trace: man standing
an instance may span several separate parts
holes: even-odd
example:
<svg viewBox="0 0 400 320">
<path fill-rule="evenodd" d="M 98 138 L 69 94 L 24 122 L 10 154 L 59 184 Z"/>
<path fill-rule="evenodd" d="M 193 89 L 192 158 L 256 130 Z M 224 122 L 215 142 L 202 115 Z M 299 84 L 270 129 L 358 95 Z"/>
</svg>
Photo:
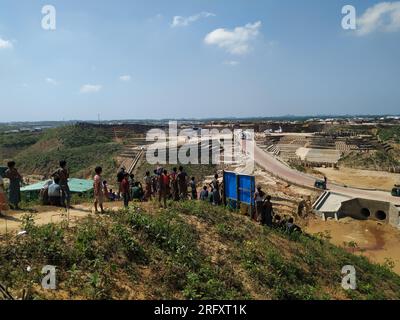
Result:
<svg viewBox="0 0 400 320">
<path fill-rule="evenodd" d="M 150 200 L 152 195 L 152 179 L 149 171 L 147 171 L 144 178 L 145 189 L 145 193 L 144 198 L 146 201 Z"/>
<path fill-rule="evenodd" d="M 198 196 L 197 194 L 197 190 L 196 186 L 195 177 L 192 177 L 190 183 L 191 190 L 191 194 L 192 200 L 197 200 Z"/>
<path fill-rule="evenodd" d="M 170 175 L 169 175 L 167 170 L 164 169 L 163 172 L 163 183 L 166 189 L 166 198 L 169 199 L 171 195 L 171 186 L 170 188 L 171 183 L 171 179 Z"/>
<path fill-rule="evenodd" d="M 213 204 L 215 205 L 219 205 L 221 204 L 220 197 L 220 184 L 218 178 L 219 178 L 218 174 L 215 174 L 214 178 L 210 184 L 211 188 L 212 188 L 212 192 Z"/>
<path fill-rule="evenodd" d="M 15 167 L 16 163 L 13 161 L 11 161 L 7 163 L 8 169 L 5 173 L 4 177 L 9 179 L 10 180 L 9 191 L 9 203 L 12 205 L 13 209 L 18 210 L 19 208 L 19 202 L 21 201 L 20 188 L 23 179 L 16 168 Z"/>
<path fill-rule="evenodd" d="M 117 181 L 119 188 L 118 192 L 119 194 L 120 197 L 122 193 L 121 187 L 121 184 L 124 178 L 125 174 L 125 168 L 123 167 L 121 167 L 118 172 L 117 175 Z"/>
<path fill-rule="evenodd" d="M 261 218 L 262 213 L 263 205 L 265 194 L 262 190 L 262 188 L 259 184 L 257 187 L 257 191 L 255 192 L 254 197 L 256 208 L 256 215 L 251 218 L 255 220 L 255 221 L 259 221 Z"/>
<path fill-rule="evenodd" d="M 178 168 L 174 167 L 170 175 L 171 185 L 172 199 L 175 201 L 179 201 L 179 189 L 177 177 L 178 176 L 177 169 Z"/>
<path fill-rule="evenodd" d="M 272 226 L 272 222 L 273 206 L 271 202 L 271 196 L 267 195 L 266 200 L 263 204 L 261 214 L 261 223 L 262 225 L 266 225 L 270 227 Z"/>
<path fill-rule="evenodd" d="M 188 199 L 188 187 L 187 174 L 184 170 L 182 166 L 179 167 L 179 172 L 177 176 L 179 190 L 179 194 L 181 199 L 186 200 Z"/>
<path fill-rule="evenodd" d="M 155 197 L 156 197 L 159 189 L 159 177 L 158 171 L 156 168 L 153 172 L 152 181 L 152 191 Z"/>
<path fill-rule="evenodd" d="M 94 204 L 95 212 L 97 215 L 98 211 L 98 206 L 100 207 L 101 213 L 102 215 L 104 212 L 103 206 L 104 200 L 104 187 L 101 175 L 102 173 L 102 168 L 100 167 L 96 167 L 95 170 L 96 176 L 95 174 L 94 181 L 94 185 L 93 183 L 94 189 L 94 195 L 95 199 Z"/>
<path fill-rule="evenodd" d="M 54 178 L 58 177 L 60 182 L 59 182 L 62 192 L 61 204 L 68 209 L 70 208 L 70 190 L 68 184 L 69 175 L 69 171 L 67 167 L 67 161 L 63 160 L 59 163 L 60 167 L 52 174 L 53 179 Z"/>
<path fill-rule="evenodd" d="M 129 178 L 129 174 L 127 173 L 125 173 L 124 178 L 121 183 L 121 190 L 123 198 L 124 203 L 124 207 L 127 208 L 129 207 L 130 195 L 130 189 Z"/>
<path fill-rule="evenodd" d="M 160 207 L 162 202 L 163 202 L 164 209 L 165 208 L 167 208 L 167 191 L 169 184 L 169 177 L 167 171 L 168 170 L 164 170 L 160 176 L 158 178 L 158 190 Z"/>
<path fill-rule="evenodd" d="M 298 217 L 302 217 L 306 214 L 304 214 L 304 210 L 306 206 L 306 202 L 303 197 L 304 196 L 301 196 L 301 200 L 298 205 L 297 214 Z"/>
</svg>

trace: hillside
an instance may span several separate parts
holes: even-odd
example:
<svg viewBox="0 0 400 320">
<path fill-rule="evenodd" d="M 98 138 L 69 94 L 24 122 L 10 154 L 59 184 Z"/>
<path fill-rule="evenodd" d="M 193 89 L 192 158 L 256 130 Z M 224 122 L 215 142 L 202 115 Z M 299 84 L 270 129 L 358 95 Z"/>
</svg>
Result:
<svg viewBox="0 0 400 320">
<path fill-rule="evenodd" d="M 384 150 L 380 150 L 368 153 L 354 151 L 342 158 L 339 163 L 342 166 L 350 168 L 384 171 L 390 171 L 394 168 L 400 168 L 400 150 L 399 148 L 400 126 L 391 126 L 389 127 L 381 127 L 377 129 L 371 129 L 363 133 L 368 134 L 372 134 L 377 136 L 381 141 L 391 144 L 392 150 L 385 152 Z"/>
<path fill-rule="evenodd" d="M 288 235 L 281 231 L 262 227 L 250 221 L 247 217 L 201 202 L 170 203 L 170 208 L 166 210 L 160 209 L 153 203 L 136 204 L 129 209 L 101 216 L 90 216 L 81 220 L 79 224 L 68 229 L 60 225 L 35 226 L 29 216 L 25 218 L 25 228 L 28 232 L 24 237 L 2 238 L 0 245 L 0 282 L 8 286 L 12 295 L 21 297 L 23 289 L 31 299 L 235 299 L 400 299 L 400 277 L 390 271 L 390 267 L 372 264 L 365 258 L 356 256 L 328 243 L 323 236 L 317 237 L 298 235 Z M 39 285 L 42 277 L 40 273 L 43 266 L 48 264 L 57 266 L 58 291 L 43 291 Z M 354 265 L 357 272 L 358 288 L 354 291 L 344 291 L 341 287 L 341 268 L 346 265 Z M 33 270 L 26 272 L 29 265 Z"/>
<path fill-rule="evenodd" d="M 374 152 L 370 153 L 363 153 L 354 151 L 350 153 L 344 157 L 339 161 L 339 165 L 350 168 L 363 169 L 367 170 L 388 171 L 393 168 L 400 166 L 400 152 L 396 149 L 389 152 L 379 151 Z"/>
<path fill-rule="evenodd" d="M 105 169 L 105 176 L 114 174 L 117 165 L 114 159 L 118 152 L 122 148 L 120 144 L 113 142 L 112 137 L 99 128 L 88 127 L 77 124 L 78 125 L 65 126 L 47 130 L 40 133 L 18 133 L 10 135 L 0 135 L 0 161 L 5 164 L 9 160 L 15 160 L 20 171 L 25 175 L 29 175 L 34 174 L 48 176 L 57 167 L 60 160 L 65 159 L 68 163 L 72 176 L 79 178 L 86 178 L 90 176 L 95 166 L 100 165 Z"/>
<path fill-rule="evenodd" d="M 387 141 L 396 143 L 400 143 L 400 126 L 394 126 L 392 127 L 384 128 L 380 128 L 378 131 L 378 135 L 383 141 L 387 142 Z"/>
</svg>

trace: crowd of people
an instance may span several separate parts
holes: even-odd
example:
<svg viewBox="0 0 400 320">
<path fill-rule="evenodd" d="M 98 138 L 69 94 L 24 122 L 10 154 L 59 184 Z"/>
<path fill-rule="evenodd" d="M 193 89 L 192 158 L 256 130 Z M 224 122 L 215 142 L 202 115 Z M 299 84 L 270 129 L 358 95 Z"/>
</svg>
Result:
<svg viewBox="0 0 400 320">
<path fill-rule="evenodd" d="M 62 160 L 59 164 L 59 168 L 51 174 L 52 180 L 48 181 L 43 187 L 40 192 L 40 197 L 42 204 L 47 205 L 59 206 L 61 207 L 70 208 L 71 194 L 68 184 L 69 174 L 66 161 Z M 16 210 L 20 210 L 19 205 L 21 201 L 21 187 L 23 183 L 23 178 L 17 169 L 14 161 L 7 162 L 7 169 L 1 177 L 0 175 L 0 212 L 10 209 Z M 3 178 L 9 179 L 8 193 L 8 197 L 7 197 Z"/>
<path fill-rule="evenodd" d="M 167 208 L 167 200 L 179 201 L 182 200 L 196 200 L 209 201 L 216 205 L 221 205 L 221 184 L 218 179 L 218 174 L 215 175 L 213 181 L 207 186 L 203 186 L 199 196 L 197 186 L 198 184 L 195 177 L 190 177 L 181 165 L 179 168 L 175 167 L 169 172 L 165 169 L 161 167 L 157 167 L 153 172 L 147 171 L 141 181 L 136 179 L 134 175 L 127 172 L 124 167 L 120 169 L 117 174 L 117 182 L 120 190 L 117 194 L 108 192 L 109 196 L 109 200 L 123 199 L 126 208 L 131 200 L 142 201 L 148 201 L 155 199 L 159 202 L 161 207 Z"/>
<path fill-rule="evenodd" d="M 223 197 L 223 183 L 220 182 L 218 174 L 215 174 L 213 179 L 208 185 L 204 185 L 199 194 L 197 189 L 198 185 L 194 176 L 190 178 L 181 165 L 179 168 L 173 168 L 171 172 L 161 167 L 157 167 L 153 172 L 147 171 L 143 179 L 143 188 L 141 182 L 136 180 L 134 175 L 126 173 L 125 168 L 121 168 L 117 175 L 117 181 L 119 185 L 119 191 L 117 196 L 109 192 L 109 200 L 117 199 L 123 199 L 125 208 L 129 206 L 129 202 L 133 200 L 142 201 L 157 200 L 162 207 L 167 208 L 167 200 L 181 201 L 182 200 L 194 200 L 207 201 L 215 205 L 221 205 Z M 251 213 L 251 218 L 263 225 L 283 229 L 289 232 L 301 232 L 301 228 L 295 224 L 293 217 L 286 217 L 282 218 L 277 214 L 274 213 L 271 195 L 266 195 L 261 186 L 257 186 L 257 189 L 254 195 L 255 209 Z M 100 181 L 96 178 L 99 182 L 97 184 L 100 189 Z"/>
<path fill-rule="evenodd" d="M 160 206 L 166 208 L 168 200 L 178 201 L 185 200 L 194 200 L 207 201 L 215 205 L 221 205 L 223 197 L 223 183 L 219 182 L 219 177 L 216 173 L 209 185 L 204 185 L 198 194 L 198 184 L 195 177 L 190 177 L 181 165 L 179 168 L 174 168 L 170 171 L 158 166 L 153 172 L 147 171 L 142 179 L 137 180 L 133 174 L 129 174 L 123 167 L 118 171 L 116 179 L 118 191 L 109 190 L 107 181 L 102 178 L 103 169 L 96 166 L 93 179 L 94 209 L 96 213 L 104 213 L 104 201 L 123 201 L 124 206 L 128 207 L 130 201 L 149 201 L 153 199 L 159 202 Z M 69 171 L 66 161 L 62 160 L 59 164 L 59 168 L 51 174 L 52 180 L 45 185 L 40 193 L 43 204 L 62 207 L 67 209 L 71 208 L 71 193 L 68 185 Z M 252 219 L 263 225 L 280 228 L 290 232 L 297 231 L 301 232 L 301 228 L 294 224 L 294 219 L 290 217 L 282 218 L 274 212 L 270 196 L 265 194 L 261 186 L 257 186 L 254 196 L 255 208 L 250 215 Z M 10 179 L 8 201 L 6 194 L 3 180 L 0 175 L 0 215 L 2 210 L 6 210 L 10 207 L 15 210 L 19 210 L 19 204 L 21 200 L 20 187 L 23 179 L 17 170 L 15 161 L 10 161 L 3 177 Z"/>
<path fill-rule="evenodd" d="M 275 227 L 282 230 L 286 231 L 290 233 L 295 232 L 302 232 L 300 227 L 294 223 L 293 217 L 282 217 L 274 212 L 273 207 L 271 200 L 272 199 L 270 195 L 266 195 L 259 184 L 254 195 L 255 206 L 255 210 L 252 217 L 255 221 L 259 221 L 261 225 L 265 225 L 271 227 Z"/>
</svg>

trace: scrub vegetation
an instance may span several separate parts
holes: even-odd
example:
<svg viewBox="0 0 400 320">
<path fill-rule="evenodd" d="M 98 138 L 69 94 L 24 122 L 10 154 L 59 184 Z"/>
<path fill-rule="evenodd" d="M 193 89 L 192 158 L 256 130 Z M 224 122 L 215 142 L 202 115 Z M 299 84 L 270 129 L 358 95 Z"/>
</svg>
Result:
<svg viewBox="0 0 400 320">
<path fill-rule="evenodd" d="M 71 171 L 71 176 L 78 178 L 87 178 L 91 176 L 94 167 L 98 165 L 103 166 L 104 176 L 113 176 L 117 166 L 115 159 L 122 147 L 119 143 L 115 143 L 110 135 L 100 128 L 89 127 L 78 124 L 49 129 L 39 133 L 28 133 L 0 134 L 0 160 L 3 165 L 9 160 L 16 160 L 19 171 L 24 174 L 34 174 L 48 176 L 58 167 L 58 162 L 63 159 L 66 160 Z"/>
<path fill-rule="evenodd" d="M 391 271 L 391 265 L 375 265 L 365 258 L 353 255 L 345 250 L 330 244 L 323 235 L 317 237 L 297 234 L 288 234 L 282 231 L 257 225 L 244 216 L 207 203 L 190 201 L 179 203 L 169 203 L 169 209 L 159 209 L 156 203 L 133 204 L 129 209 L 100 216 L 89 216 L 74 226 L 67 227 L 65 223 L 36 226 L 30 216 L 24 217 L 24 228 L 28 234 L 17 237 L 2 237 L 0 244 L 0 281 L 14 297 L 24 296 L 30 299 L 244 299 L 400 299 L 400 277 Z M 40 272 L 44 264 L 57 266 L 57 291 L 43 290 L 40 285 L 43 276 Z M 341 271 L 344 265 L 354 265 L 357 273 L 357 290 L 344 291 L 341 285 L 342 278 Z"/>
<path fill-rule="evenodd" d="M 385 171 L 390 171 L 391 168 L 396 167 L 400 167 L 400 151 L 394 150 L 390 152 L 381 151 L 377 151 L 369 153 L 362 153 L 354 151 L 344 157 L 339 161 L 339 165 L 351 168 L 370 170 Z"/>
<path fill-rule="evenodd" d="M 378 129 L 378 135 L 383 141 L 387 141 L 391 142 L 400 143 L 400 126 L 393 126 L 391 127 Z"/>
</svg>

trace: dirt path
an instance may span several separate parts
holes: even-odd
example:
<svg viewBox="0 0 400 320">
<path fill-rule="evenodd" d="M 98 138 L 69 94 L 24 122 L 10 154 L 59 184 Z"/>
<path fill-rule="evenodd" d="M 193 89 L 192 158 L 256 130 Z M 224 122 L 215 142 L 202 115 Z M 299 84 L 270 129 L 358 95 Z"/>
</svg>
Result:
<svg viewBox="0 0 400 320">
<path fill-rule="evenodd" d="M 48 206 L 36 206 L 27 210 L 3 212 L 4 216 L 0 217 L 0 235 L 3 234 L 10 233 L 14 234 L 21 231 L 22 219 L 25 214 L 32 213 L 36 224 L 38 225 L 42 225 L 50 223 L 59 223 L 66 219 L 66 213 L 65 209 Z M 92 214 L 93 206 L 89 202 L 84 204 L 76 205 L 70 211 L 70 221 L 73 223 L 80 219 Z M 122 208 L 122 202 L 110 202 L 105 204 L 105 210 L 117 210 Z"/>
<path fill-rule="evenodd" d="M 331 237 L 330 242 L 339 246 L 344 247 L 344 242 L 356 242 L 358 247 L 355 250 L 347 249 L 353 253 L 366 256 L 374 262 L 380 263 L 384 263 L 386 258 L 393 260 L 395 264 L 394 271 L 400 275 L 400 251 L 399 247 L 400 241 L 400 232 L 389 225 L 382 224 L 372 221 L 364 221 L 354 220 L 349 218 L 338 221 L 329 220 L 325 222 L 319 219 L 313 219 L 305 229 L 309 233 L 314 234 L 327 231 Z"/>
</svg>

